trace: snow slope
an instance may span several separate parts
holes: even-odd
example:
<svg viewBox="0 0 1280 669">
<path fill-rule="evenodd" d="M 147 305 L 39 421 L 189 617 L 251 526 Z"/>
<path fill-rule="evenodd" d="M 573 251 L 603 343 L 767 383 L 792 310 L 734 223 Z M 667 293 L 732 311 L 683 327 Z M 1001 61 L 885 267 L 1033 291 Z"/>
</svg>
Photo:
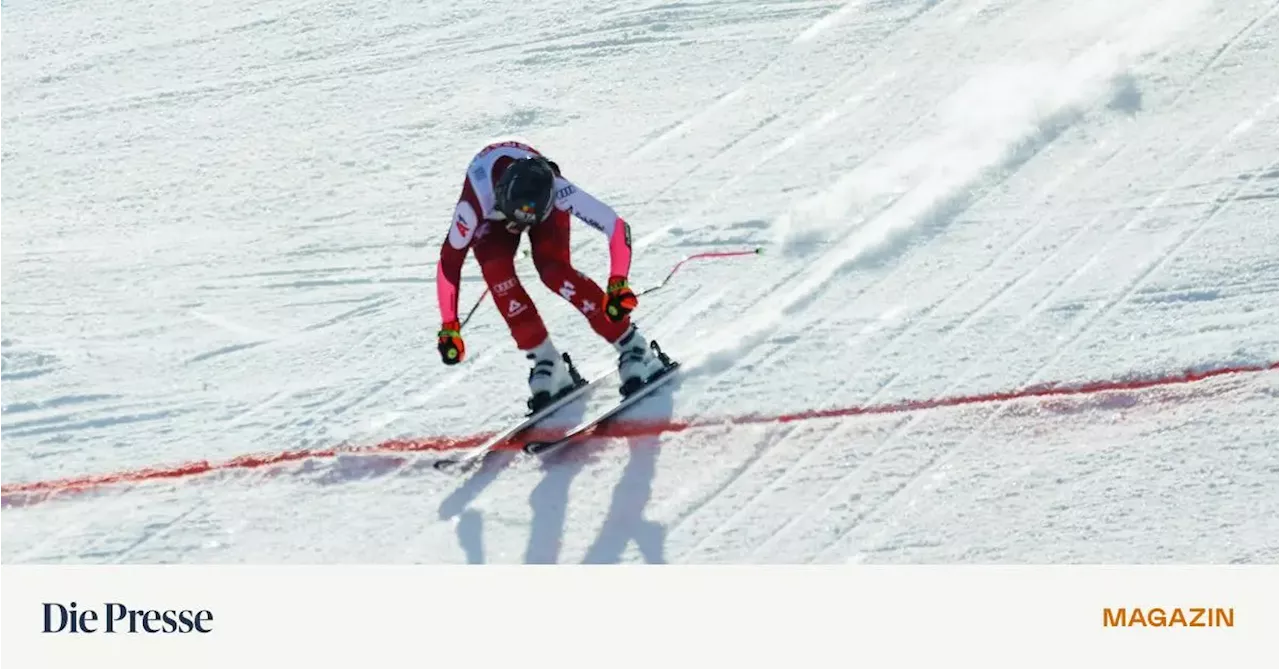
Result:
<svg viewBox="0 0 1280 669">
<path fill-rule="evenodd" d="M 1277 7 L 1266 1 L 916 0 L 527 3 L 518 17 L 480 2 L 153 2 L 144 13 L 125 2 L 6 2 L 3 32 L 3 560 L 7 562 L 1277 562 L 1278 470 Z M 634 225 L 634 285 L 651 285 L 691 252 L 764 248 L 763 255 L 692 263 L 641 303 L 636 320 L 690 371 L 644 404 L 613 434 L 540 464 L 501 454 L 474 478 L 455 479 L 430 470 L 431 451 L 401 451 L 498 429 L 523 403 L 526 366 L 489 303 L 465 331 L 471 362 L 446 369 L 435 355 L 434 261 L 467 160 L 492 135 L 527 136 Z M 575 312 L 540 285 L 526 259 L 520 269 L 560 345 L 588 372 L 609 368 L 613 357 Z M 119 477 L 195 461 L 211 462 L 156 481 L 110 483 L 65 493 L 67 477 Z M 600 279 L 607 269 L 603 240 L 582 226 L 574 244 L 579 267 Z M 269 466 L 222 467 L 237 457 L 307 449 L 321 453 Z M 484 289 L 473 261 L 464 272 L 463 308 Z M 1086 389 L 1044 398 L 1019 391 L 1045 384 Z M 45 484 L 57 494 L 28 494 L 23 484 Z"/>
</svg>

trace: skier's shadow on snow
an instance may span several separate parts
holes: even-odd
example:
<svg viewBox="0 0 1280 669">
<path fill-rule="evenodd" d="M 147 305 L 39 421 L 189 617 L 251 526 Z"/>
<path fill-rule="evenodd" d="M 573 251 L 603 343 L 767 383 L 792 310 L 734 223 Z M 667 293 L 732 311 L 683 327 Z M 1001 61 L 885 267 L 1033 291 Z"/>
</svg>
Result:
<svg viewBox="0 0 1280 669">
<path fill-rule="evenodd" d="M 479 511 L 469 508 L 470 504 L 507 468 L 518 455 L 515 451 L 504 450 L 488 453 L 471 476 L 458 488 L 443 500 L 438 510 L 438 517 L 442 520 L 456 518 L 455 529 L 460 544 L 469 564 L 481 564 L 485 562 L 483 546 L 483 518 Z M 585 417 L 588 405 L 587 401 L 576 401 L 556 412 L 556 423 L 568 426 L 580 421 Z"/>
<path fill-rule="evenodd" d="M 644 519 L 644 511 L 651 497 L 653 480 L 656 470 L 659 447 L 658 436 L 628 438 L 630 457 L 614 490 L 609 513 L 596 539 L 586 552 L 582 563 L 618 563 L 629 542 L 634 540 L 645 562 L 652 564 L 665 564 L 665 552 L 666 526 Z M 666 402 L 670 405 L 670 396 L 666 395 Z"/>
<path fill-rule="evenodd" d="M 630 542 L 634 540 L 644 560 L 649 563 L 664 563 L 665 527 L 644 518 L 644 511 L 651 497 L 659 449 L 657 436 L 627 437 L 630 456 L 614 489 L 608 514 L 596 538 L 585 553 L 582 563 L 618 563 Z M 560 458 L 550 458 L 544 467 L 546 474 L 529 496 L 534 515 L 525 557 L 525 563 L 555 563 L 559 561 L 568 507 L 568 492 L 573 480 L 590 460 L 592 449 L 605 447 L 601 442 L 583 445 L 581 450 L 571 447 Z M 637 405 L 647 420 L 669 420 L 673 411 L 672 393 L 678 382 L 657 390 Z"/>
<path fill-rule="evenodd" d="M 635 541 L 643 559 L 649 563 L 665 563 L 665 527 L 644 517 L 644 511 L 650 499 L 659 449 L 657 436 L 627 437 L 630 457 L 614 489 L 608 514 L 596 538 L 584 553 L 583 563 L 618 563 L 631 540 Z M 593 451 L 617 442 L 596 440 L 568 448 L 560 454 L 548 456 L 542 466 L 544 476 L 530 493 L 529 501 L 533 514 L 524 562 L 531 564 L 559 563 L 572 482 L 591 460 Z M 516 456 L 508 451 L 490 455 L 476 473 L 441 504 L 440 518 L 457 517 L 455 530 L 468 562 L 474 564 L 484 563 L 482 515 L 468 506 Z M 647 420 L 669 420 L 673 411 L 672 393 L 679 381 L 655 392 L 637 405 Z"/>
</svg>

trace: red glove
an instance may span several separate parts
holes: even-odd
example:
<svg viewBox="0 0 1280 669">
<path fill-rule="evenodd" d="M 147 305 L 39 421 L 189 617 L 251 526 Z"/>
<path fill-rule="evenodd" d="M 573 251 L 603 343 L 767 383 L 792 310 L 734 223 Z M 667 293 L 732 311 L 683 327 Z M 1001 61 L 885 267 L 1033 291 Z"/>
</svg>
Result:
<svg viewBox="0 0 1280 669">
<path fill-rule="evenodd" d="M 619 322 L 626 318 L 636 307 L 639 300 L 629 286 L 626 277 L 614 276 L 609 279 L 607 290 L 604 301 L 604 308 L 606 316 L 613 322 Z"/>
<path fill-rule="evenodd" d="M 443 324 L 438 333 L 438 349 L 441 355 L 443 363 L 447 365 L 454 365 L 462 361 L 465 355 L 465 345 L 460 333 L 460 323 L 456 320 Z"/>
</svg>

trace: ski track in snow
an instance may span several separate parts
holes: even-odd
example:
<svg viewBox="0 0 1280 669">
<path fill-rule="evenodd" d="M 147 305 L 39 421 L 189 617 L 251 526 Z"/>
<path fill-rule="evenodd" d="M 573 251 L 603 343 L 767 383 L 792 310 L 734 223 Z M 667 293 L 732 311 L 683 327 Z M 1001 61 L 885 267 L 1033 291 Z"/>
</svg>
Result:
<svg viewBox="0 0 1280 669">
<path fill-rule="evenodd" d="M 97 0 L 76 5 L 7 5 L 3 230 L 3 559 L 9 562 L 1277 562 L 1277 377 L 1277 11 L 1273 2 L 905 0 L 552 5 L 532 14 L 525 48 L 487 34 L 501 19 L 476 4 L 386 8 L 345 3 L 161 3 L 145 14 Z M 500 455 L 470 479 L 433 473 L 429 455 L 375 447 L 439 434 L 465 440 L 495 429 L 523 403 L 525 364 L 488 304 L 468 327 L 469 362 L 450 370 L 435 359 L 434 254 L 467 158 L 488 136 L 525 135 L 632 222 L 637 241 L 633 283 L 642 288 L 690 252 L 764 247 L 762 256 L 693 263 L 642 302 L 636 318 L 687 370 L 608 435 L 539 464 Z M 587 374 L 613 365 L 613 356 L 522 260 L 519 268 L 557 340 Z M 203 474 L 100 487 L 22 507 L 8 499 L 18 485 L 203 462 Z M 1107 391 L 869 412 L 844 411 L 1100 381 Z M 598 277 L 605 243 L 581 226 L 573 244 L 580 268 Z M 1127 390 L 1122 381 L 1231 368 L 1256 371 Z M 472 262 L 464 269 L 463 309 L 484 290 Z M 271 465 L 237 457 L 295 453 Z"/>
</svg>

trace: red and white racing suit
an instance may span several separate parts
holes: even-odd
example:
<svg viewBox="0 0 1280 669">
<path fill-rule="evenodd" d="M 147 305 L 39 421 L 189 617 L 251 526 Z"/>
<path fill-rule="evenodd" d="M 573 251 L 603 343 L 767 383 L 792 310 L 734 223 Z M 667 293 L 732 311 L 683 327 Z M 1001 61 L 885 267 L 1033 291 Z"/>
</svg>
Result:
<svg viewBox="0 0 1280 669">
<path fill-rule="evenodd" d="M 520 350 L 535 349 L 549 337 L 544 322 L 515 272 L 514 260 L 521 236 L 505 229 L 505 216 L 496 209 L 494 186 L 508 165 L 518 158 L 542 155 L 532 147 L 519 141 L 500 141 L 484 147 L 470 162 L 446 240 L 442 245 L 437 272 L 437 294 L 442 323 L 458 320 L 458 287 L 463 263 L 469 250 L 473 250 L 497 306 Z M 596 282 L 573 268 L 570 258 L 570 215 L 606 235 L 610 254 L 610 277 L 628 277 L 631 261 L 629 225 L 611 208 L 560 175 L 557 167 L 553 211 L 547 219 L 528 228 L 533 260 L 543 284 L 579 309 L 596 333 L 612 344 L 626 332 L 630 318 L 614 323 L 603 314 L 604 292 Z"/>
</svg>

